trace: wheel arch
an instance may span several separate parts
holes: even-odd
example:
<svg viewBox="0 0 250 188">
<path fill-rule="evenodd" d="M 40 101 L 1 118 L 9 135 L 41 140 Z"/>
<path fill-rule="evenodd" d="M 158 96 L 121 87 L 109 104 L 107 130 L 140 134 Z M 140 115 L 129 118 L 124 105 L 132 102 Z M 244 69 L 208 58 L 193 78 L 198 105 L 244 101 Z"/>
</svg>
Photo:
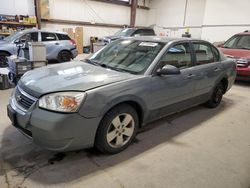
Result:
<svg viewBox="0 0 250 188">
<path fill-rule="evenodd" d="M 4 50 L 0 50 L 0 54 L 2 52 L 8 54 L 10 56 L 13 54 L 8 51 Z"/>
<path fill-rule="evenodd" d="M 59 58 L 59 56 L 62 52 L 66 52 L 70 53 L 72 59 L 73 57 L 73 55 L 71 51 L 67 49 L 63 49 L 59 51 L 58 56 Z"/>
<path fill-rule="evenodd" d="M 227 77 L 223 77 L 220 82 L 221 83 L 222 83 L 224 90 L 223 89 L 223 94 L 225 94 L 227 90 L 229 82 L 228 83 L 228 78 Z"/>
<path fill-rule="evenodd" d="M 114 101 L 106 105 L 106 106 L 102 112 L 102 116 L 103 116 L 108 112 L 114 108 L 118 106 L 123 104 L 127 104 L 134 108 L 136 111 L 138 115 L 139 121 L 139 127 L 141 127 L 143 123 L 144 118 L 144 114 L 146 106 L 143 102 L 139 100 L 126 98 L 127 99 L 117 99 Z"/>
</svg>

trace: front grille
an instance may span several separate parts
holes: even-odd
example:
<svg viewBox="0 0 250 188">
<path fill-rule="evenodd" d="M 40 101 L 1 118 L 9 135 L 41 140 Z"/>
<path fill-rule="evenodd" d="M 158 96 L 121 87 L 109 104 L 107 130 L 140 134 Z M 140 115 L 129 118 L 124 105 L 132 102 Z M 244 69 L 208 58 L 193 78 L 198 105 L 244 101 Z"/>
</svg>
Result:
<svg viewBox="0 0 250 188">
<path fill-rule="evenodd" d="M 249 66 L 249 62 L 244 60 L 238 59 L 236 60 L 237 66 L 237 67 L 241 68 L 245 68 Z"/>
<path fill-rule="evenodd" d="M 36 99 L 25 92 L 20 88 L 17 86 L 15 94 L 15 97 L 18 104 L 25 109 L 28 110 L 36 100 Z"/>
</svg>

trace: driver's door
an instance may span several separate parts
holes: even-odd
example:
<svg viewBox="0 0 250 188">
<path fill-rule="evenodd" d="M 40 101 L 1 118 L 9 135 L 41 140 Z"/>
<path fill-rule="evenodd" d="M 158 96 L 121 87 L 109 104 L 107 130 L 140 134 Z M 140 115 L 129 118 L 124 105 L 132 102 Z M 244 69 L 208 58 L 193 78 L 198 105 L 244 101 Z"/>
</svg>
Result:
<svg viewBox="0 0 250 188">
<path fill-rule="evenodd" d="M 194 80 L 195 76 L 192 70 L 193 64 L 190 45 L 189 41 L 184 43 L 179 43 L 171 47 L 162 57 L 158 65 L 157 69 L 162 67 L 167 64 L 169 64 L 179 68 L 181 73 L 176 75 L 160 75 L 162 76 L 156 75 L 152 76 L 151 87 L 152 92 L 151 93 L 151 107 L 152 112 L 151 115 L 155 117 L 162 116 L 179 110 L 188 106 L 192 104 L 191 100 L 193 96 L 195 84 Z"/>
</svg>

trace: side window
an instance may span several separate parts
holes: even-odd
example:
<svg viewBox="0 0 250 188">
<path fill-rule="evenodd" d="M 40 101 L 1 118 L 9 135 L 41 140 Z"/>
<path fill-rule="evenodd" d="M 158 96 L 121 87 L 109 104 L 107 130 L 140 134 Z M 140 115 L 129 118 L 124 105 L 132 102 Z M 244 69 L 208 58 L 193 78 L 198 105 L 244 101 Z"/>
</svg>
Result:
<svg viewBox="0 0 250 188">
<path fill-rule="evenodd" d="M 32 42 L 38 42 L 38 33 L 36 32 L 32 32 L 34 33 L 28 33 L 24 35 L 20 38 L 21 41 Z"/>
<path fill-rule="evenodd" d="M 144 33 L 142 29 L 140 29 L 136 30 L 133 34 L 133 36 L 137 35 L 142 36 L 144 36 Z"/>
<path fill-rule="evenodd" d="M 237 36 L 234 36 L 227 41 L 225 42 L 224 46 L 229 48 L 233 48 L 238 40 L 239 40 L 239 36 L 235 35 Z"/>
<path fill-rule="evenodd" d="M 237 44 L 237 48 L 248 49 L 250 49 L 250 36 L 242 36 L 239 40 Z"/>
<path fill-rule="evenodd" d="M 216 58 L 214 58 L 214 53 L 213 55 L 212 49 L 209 45 L 201 43 L 196 43 L 192 44 L 194 45 L 195 52 L 197 63 L 195 64 L 200 65 L 211 63 L 214 62 Z"/>
<path fill-rule="evenodd" d="M 43 32 L 41 33 L 42 37 L 42 41 L 56 41 L 57 39 L 55 34 L 53 33 L 49 33 Z"/>
<path fill-rule="evenodd" d="M 59 40 L 70 40 L 70 37 L 69 36 L 65 34 L 60 34 L 58 33 L 56 34 Z"/>
<path fill-rule="evenodd" d="M 184 43 L 182 44 L 178 44 L 170 48 L 166 54 L 164 55 L 163 56 L 160 62 L 160 67 L 162 67 L 166 65 L 167 64 L 172 65 L 178 68 L 182 69 L 187 68 L 192 66 L 191 55 L 190 47 L 189 43 Z"/>
</svg>

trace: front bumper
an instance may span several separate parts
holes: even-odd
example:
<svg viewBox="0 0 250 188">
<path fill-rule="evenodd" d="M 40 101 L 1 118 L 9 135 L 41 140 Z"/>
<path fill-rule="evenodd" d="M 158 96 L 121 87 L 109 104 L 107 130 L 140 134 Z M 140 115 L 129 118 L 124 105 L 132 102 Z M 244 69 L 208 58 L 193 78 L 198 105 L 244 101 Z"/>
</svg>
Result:
<svg viewBox="0 0 250 188">
<path fill-rule="evenodd" d="M 241 68 L 237 67 L 237 78 L 235 79 L 240 80 L 250 81 L 250 68 Z"/>
<path fill-rule="evenodd" d="M 78 54 L 78 50 L 75 48 L 73 49 L 71 49 L 72 56 L 73 60 Z"/>
<path fill-rule="evenodd" d="M 86 148 L 93 147 L 94 143 L 96 131 L 101 118 L 92 118 L 88 119 L 84 117 L 77 113 L 73 113 L 69 114 L 52 112 L 38 108 L 36 103 L 33 105 L 29 111 L 24 112 L 17 107 L 12 101 L 7 107 L 8 115 L 14 126 L 26 136 L 31 139 L 32 139 L 34 143 L 46 149 L 54 151 L 68 151 Z"/>
</svg>

